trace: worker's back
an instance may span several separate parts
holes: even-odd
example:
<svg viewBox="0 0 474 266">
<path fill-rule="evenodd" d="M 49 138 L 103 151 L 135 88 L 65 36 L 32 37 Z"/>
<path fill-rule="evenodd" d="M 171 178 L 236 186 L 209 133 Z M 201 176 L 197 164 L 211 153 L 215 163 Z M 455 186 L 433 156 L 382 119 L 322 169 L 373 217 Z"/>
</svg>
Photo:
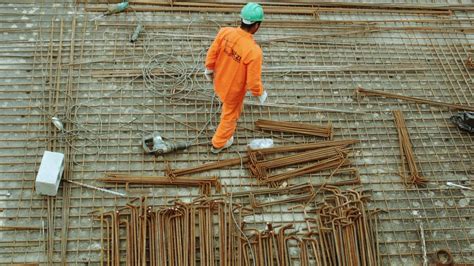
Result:
<svg viewBox="0 0 474 266">
<path fill-rule="evenodd" d="M 239 28 L 233 28 L 227 27 L 220 30 L 215 40 L 209 50 L 206 60 L 206 67 L 214 70 L 214 87 L 217 94 L 224 103 L 237 103 L 242 102 L 247 88 L 255 95 L 260 95 L 262 91 L 261 77 L 262 52 L 260 48 L 253 39 L 251 34 Z"/>
</svg>

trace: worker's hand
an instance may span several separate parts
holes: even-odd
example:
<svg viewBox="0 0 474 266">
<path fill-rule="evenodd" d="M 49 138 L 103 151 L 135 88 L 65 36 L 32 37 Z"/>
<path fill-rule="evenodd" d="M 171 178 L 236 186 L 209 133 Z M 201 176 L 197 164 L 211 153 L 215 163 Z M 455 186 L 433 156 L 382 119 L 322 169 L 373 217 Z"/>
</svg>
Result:
<svg viewBox="0 0 474 266">
<path fill-rule="evenodd" d="M 212 70 L 210 70 L 206 68 L 204 72 L 204 74 L 206 78 L 208 81 L 212 81 L 213 79 L 213 75 L 214 71 Z"/>
<path fill-rule="evenodd" d="M 265 89 L 260 97 L 259 95 L 258 97 L 258 101 L 259 99 L 260 104 L 264 104 L 268 96 L 268 95 Z"/>
</svg>

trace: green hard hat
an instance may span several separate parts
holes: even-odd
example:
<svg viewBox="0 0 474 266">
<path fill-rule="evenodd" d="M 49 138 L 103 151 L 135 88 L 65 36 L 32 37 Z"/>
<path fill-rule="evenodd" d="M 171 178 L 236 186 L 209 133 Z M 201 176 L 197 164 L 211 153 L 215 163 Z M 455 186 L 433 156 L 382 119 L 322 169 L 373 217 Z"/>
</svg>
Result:
<svg viewBox="0 0 474 266">
<path fill-rule="evenodd" d="M 241 11 L 240 16 L 245 24 L 250 24 L 263 21 L 264 17 L 264 14 L 262 6 L 257 3 L 249 2 L 251 3 L 248 3 L 243 7 Z"/>
</svg>

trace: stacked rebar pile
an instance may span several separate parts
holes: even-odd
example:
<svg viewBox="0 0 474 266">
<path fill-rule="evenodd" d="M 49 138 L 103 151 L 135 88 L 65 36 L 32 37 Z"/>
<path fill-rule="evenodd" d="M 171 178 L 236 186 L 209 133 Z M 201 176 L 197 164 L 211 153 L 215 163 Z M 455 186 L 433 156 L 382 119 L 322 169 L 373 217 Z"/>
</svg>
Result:
<svg viewBox="0 0 474 266">
<path fill-rule="evenodd" d="M 267 224 L 267 228 L 264 232 L 253 230 L 247 241 L 241 241 L 243 256 L 243 265 L 292 265 L 294 260 L 299 261 L 301 265 L 379 265 L 380 263 L 376 234 L 377 224 L 375 213 L 367 210 L 366 204 L 368 197 L 359 192 L 351 190 L 343 191 L 329 186 L 323 188 L 325 195 L 322 202 L 317 202 L 317 208 L 309 214 L 306 220 L 314 223 L 313 228 L 308 221 L 308 233 L 304 236 L 299 235 L 294 231 L 289 233 L 288 229 L 294 228 L 291 224 L 283 226 L 277 232 L 271 224 Z M 295 254 L 299 255 L 295 259 Z M 314 213 L 316 216 L 311 217 Z"/>
<path fill-rule="evenodd" d="M 307 231 L 304 235 L 297 231 L 288 232 L 294 225 L 273 226 L 267 222 L 267 230 L 261 231 L 245 227 L 241 205 L 232 205 L 232 197 L 225 196 L 219 199 L 199 198 L 190 203 L 176 202 L 170 207 L 155 208 L 147 204 L 146 198 L 128 204 L 122 208 L 97 215 L 102 224 L 102 264 L 113 265 L 281 265 L 291 265 L 298 260 L 301 265 L 378 265 L 380 261 L 378 255 L 376 211 L 368 211 L 366 205 L 369 197 L 360 192 L 352 190 L 342 191 L 332 186 L 324 186 L 320 189 L 322 197 L 314 201 L 316 208 L 305 212 Z M 305 189 L 306 185 L 294 189 Z"/>
<path fill-rule="evenodd" d="M 366 204 L 369 198 L 361 192 L 350 190 L 342 191 L 335 187 L 323 187 L 324 191 L 330 193 L 324 197 L 323 203 L 317 203 L 318 207 L 316 214 L 317 232 L 309 231 L 317 242 L 316 249 L 317 256 L 316 261 L 323 265 L 379 265 L 380 261 L 376 233 L 377 235 L 377 221 L 374 215 L 377 212 L 371 212 L 367 210 Z"/>
<path fill-rule="evenodd" d="M 400 174 L 404 181 L 407 186 L 416 185 L 423 185 L 428 181 L 423 177 L 422 177 L 418 169 L 407 128 L 405 122 L 402 112 L 399 110 L 394 110 L 393 113 L 398 134 L 399 138 L 400 152 L 402 165 L 401 169 Z M 409 174 L 407 173 L 405 165 L 408 164 Z"/>
<path fill-rule="evenodd" d="M 237 228 L 232 206 L 221 200 L 198 199 L 191 203 L 176 202 L 172 207 L 155 209 L 147 204 L 146 198 L 142 198 L 138 205 L 131 203 L 120 209 L 100 214 L 99 217 L 104 231 L 102 241 L 102 258 L 101 265 L 185 265 L 240 265 L 239 248 L 238 244 L 240 235 Z"/>
<path fill-rule="evenodd" d="M 359 141 L 355 139 L 346 139 L 344 140 L 335 140 L 315 142 L 316 143 L 299 144 L 282 146 L 278 147 L 266 148 L 251 150 L 251 153 L 260 156 L 282 153 L 297 152 L 301 152 L 311 150 L 321 149 L 323 148 L 341 146 L 345 147 L 349 145 L 354 144 Z M 166 170 L 167 176 L 171 177 L 175 177 L 193 174 L 222 168 L 236 165 L 245 164 L 249 162 L 249 156 L 243 156 L 239 157 L 205 164 L 199 164 L 199 165 L 184 169 L 172 169 L 170 168 Z"/>
<path fill-rule="evenodd" d="M 332 125 L 330 124 L 323 126 L 312 125 L 301 123 L 278 121 L 260 119 L 255 122 L 255 126 L 263 130 L 276 131 L 284 132 L 301 134 L 321 137 L 328 138 L 332 138 Z"/>
<path fill-rule="evenodd" d="M 251 176 L 258 180 L 259 184 L 265 184 L 273 186 L 277 186 L 282 182 L 291 178 L 326 170 L 332 170 L 336 171 L 345 166 L 350 164 L 348 157 L 349 151 L 346 147 L 353 143 L 352 139 L 347 141 L 340 141 L 335 145 L 313 149 L 308 151 L 272 159 L 265 159 L 265 156 L 259 151 L 248 150 L 248 169 L 250 170 Z M 293 165 L 300 165 L 305 163 L 310 163 L 310 164 L 293 170 L 289 170 L 279 173 L 271 173 L 272 170 Z"/>
</svg>

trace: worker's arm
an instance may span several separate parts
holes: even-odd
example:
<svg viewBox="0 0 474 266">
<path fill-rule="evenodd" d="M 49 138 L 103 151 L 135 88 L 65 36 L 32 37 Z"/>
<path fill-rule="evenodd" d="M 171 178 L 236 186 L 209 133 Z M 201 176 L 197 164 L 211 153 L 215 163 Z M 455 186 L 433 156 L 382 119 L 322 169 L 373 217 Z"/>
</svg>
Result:
<svg viewBox="0 0 474 266">
<path fill-rule="evenodd" d="M 263 57 L 262 52 L 260 48 L 258 48 L 254 53 L 254 54 L 249 63 L 247 66 L 247 75 L 246 88 L 251 91 L 252 95 L 255 96 L 261 96 L 263 92 L 263 87 L 262 83 L 261 76 Z"/>
<path fill-rule="evenodd" d="M 210 47 L 207 53 L 205 64 L 206 69 L 210 70 L 214 70 L 216 61 L 217 60 L 218 52 L 220 44 L 222 37 L 223 29 L 221 29 L 218 33 L 216 37 Z"/>
</svg>

